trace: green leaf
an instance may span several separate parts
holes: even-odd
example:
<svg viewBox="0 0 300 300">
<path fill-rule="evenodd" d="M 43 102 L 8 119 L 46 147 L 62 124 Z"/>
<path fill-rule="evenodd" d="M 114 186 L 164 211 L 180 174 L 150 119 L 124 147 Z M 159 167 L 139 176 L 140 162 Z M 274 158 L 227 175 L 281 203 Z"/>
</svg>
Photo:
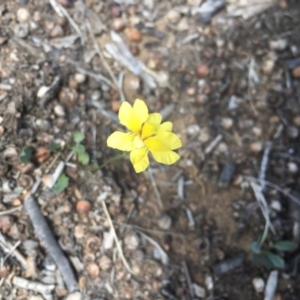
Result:
<svg viewBox="0 0 300 300">
<path fill-rule="evenodd" d="M 294 243 L 291 241 L 280 241 L 276 243 L 271 246 L 271 248 L 273 248 L 279 251 L 290 251 L 294 249 Z"/>
<path fill-rule="evenodd" d="M 86 153 L 82 153 L 78 155 L 78 160 L 81 164 L 86 165 L 89 163 L 89 155 L 85 152 Z"/>
<path fill-rule="evenodd" d="M 268 251 L 264 251 L 264 254 L 267 258 L 272 264 L 273 266 L 277 268 L 282 269 L 285 267 L 285 263 L 282 257 L 278 255 L 272 253 Z"/>
<path fill-rule="evenodd" d="M 75 143 L 79 144 L 80 143 L 84 140 L 84 135 L 80 132 L 75 132 L 73 135 L 73 139 Z"/>
<path fill-rule="evenodd" d="M 56 194 L 59 194 L 68 187 L 69 183 L 69 178 L 63 173 L 62 173 L 55 184 L 53 188 L 53 192 Z"/>
<path fill-rule="evenodd" d="M 60 149 L 60 145 L 56 144 L 57 143 L 52 142 L 49 147 L 50 152 L 55 153 L 57 153 Z"/>
<path fill-rule="evenodd" d="M 33 149 L 30 147 L 27 146 L 23 148 L 21 152 L 20 157 L 21 162 L 26 164 L 29 163 L 32 155 Z"/>
<path fill-rule="evenodd" d="M 255 241 L 251 243 L 250 248 L 253 253 L 259 254 L 261 251 L 259 242 Z"/>
<path fill-rule="evenodd" d="M 83 145 L 79 144 L 78 144 L 74 146 L 73 145 L 72 149 L 76 154 L 81 155 L 79 154 L 83 154 L 87 151 L 85 151 L 85 147 Z"/>
<path fill-rule="evenodd" d="M 253 253 L 251 258 L 253 263 L 257 265 L 263 266 L 267 268 L 268 269 L 272 268 L 272 266 L 273 266 L 271 262 L 264 253 L 261 253 L 257 254 Z"/>
</svg>

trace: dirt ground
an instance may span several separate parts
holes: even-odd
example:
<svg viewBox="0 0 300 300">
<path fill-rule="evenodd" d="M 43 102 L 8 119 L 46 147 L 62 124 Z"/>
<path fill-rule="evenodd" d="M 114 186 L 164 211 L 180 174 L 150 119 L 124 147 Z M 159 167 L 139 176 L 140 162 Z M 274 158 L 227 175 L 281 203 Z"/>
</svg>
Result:
<svg viewBox="0 0 300 300">
<path fill-rule="evenodd" d="M 300 4 L 298 0 L 263 1 L 245 0 L 216 1 L 206 0 L 121 0 L 117 1 L 77 0 L 8 0 L 0 3 L 0 299 L 69 299 L 97 300 L 104 299 L 164 299 L 293 300 L 300 299 L 299 257 L 300 221 L 299 157 L 300 103 Z M 173 122 L 174 132 L 180 136 L 183 146 L 178 152 L 182 158 L 175 164 L 167 167 L 151 160 L 151 167 L 144 173 L 136 174 L 129 160 L 125 158 L 107 163 L 109 159 L 121 153 L 106 147 L 106 139 L 115 130 L 123 130 L 116 115 L 123 100 L 133 103 L 136 98 L 144 99 L 151 112 L 160 112 L 166 120 Z M 76 143 L 73 136 L 80 132 L 83 140 Z M 263 237 L 259 250 L 253 245 Z M 75 151 L 74 145 L 81 145 L 81 153 Z M 81 160 L 82 151 L 89 161 Z M 59 177 L 60 186 L 53 182 Z M 63 252 L 52 252 L 59 247 Z M 67 260 L 60 260 L 63 253 Z"/>
</svg>

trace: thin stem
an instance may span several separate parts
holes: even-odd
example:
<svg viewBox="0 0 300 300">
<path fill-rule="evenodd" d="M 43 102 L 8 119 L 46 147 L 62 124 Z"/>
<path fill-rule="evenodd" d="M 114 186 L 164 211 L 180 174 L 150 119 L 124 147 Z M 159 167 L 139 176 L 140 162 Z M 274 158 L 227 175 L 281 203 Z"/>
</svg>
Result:
<svg viewBox="0 0 300 300">
<path fill-rule="evenodd" d="M 104 167 L 110 163 L 123 158 L 128 154 L 125 151 L 124 153 L 117 155 L 109 159 L 104 163 L 98 167 L 98 170 L 102 169 Z"/>
</svg>

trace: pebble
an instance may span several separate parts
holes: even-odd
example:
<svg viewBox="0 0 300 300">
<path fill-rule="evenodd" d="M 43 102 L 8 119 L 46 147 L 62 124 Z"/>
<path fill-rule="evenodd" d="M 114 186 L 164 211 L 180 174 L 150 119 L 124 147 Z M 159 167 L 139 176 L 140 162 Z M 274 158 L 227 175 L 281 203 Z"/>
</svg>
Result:
<svg viewBox="0 0 300 300">
<path fill-rule="evenodd" d="M 287 165 L 289 173 L 294 174 L 296 174 L 298 171 L 298 165 L 294 162 L 289 162 Z"/>
<path fill-rule="evenodd" d="M 101 257 L 99 261 L 99 265 L 101 270 L 106 271 L 110 269 L 112 265 L 112 260 L 107 256 L 105 255 Z"/>
<path fill-rule="evenodd" d="M 8 215 L 2 215 L 4 216 L 0 216 L 0 228 L 2 233 L 5 234 L 9 231 L 13 224 L 13 217 Z"/>
<path fill-rule="evenodd" d="M 86 79 L 86 75 L 85 74 L 77 73 L 74 75 L 74 78 L 78 84 L 80 84 L 84 83 Z"/>
<path fill-rule="evenodd" d="M 193 87 L 189 87 L 187 90 L 187 94 L 190 96 L 194 96 L 196 93 L 196 89 Z"/>
<path fill-rule="evenodd" d="M 64 33 L 63 29 L 60 25 L 56 24 L 53 28 L 50 33 L 50 37 L 54 38 L 61 37 L 65 34 Z"/>
<path fill-rule="evenodd" d="M 172 10 L 168 12 L 166 16 L 166 18 L 169 22 L 174 23 L 172 24 L 178 23 L 181 18 L 181 17 L 180 13 L 174 10 Z"/>
<path fill-rule="evenodd" d="M 201 299 L 206 297 L 206 293 L 205 289 L 197 284 L 193 283 L 192 285 L 193 287 L 194 293 L 198 298 L 202 298 Z"/>
<path fill-rule="evenodd" d="M 221 124 L 223 128 L 227 130 L 231 128 L 233 125 L 233 119 L 229 118 L 224 118 L 221 120 Z"/>
<path fill-rule="evenodd" d="M 138 56 L 140 52 L 139 47 L 136 45 L 130 45 L 129 49 L 130 49 L 131 54 L 134 56 Z"/>
<path fill-rule="evenodd" d="M 200 132 L 200 126 L 197 124 L 192 124 L 187 127 L 187 132 L 189 135 L 193 135 Z"/>
<path fill-rule="evenodd" d="M 281 51 L 285 49 L 287 47 L 288 43 L 289 42 L 285 39 L 281 39 L 277 40 L 274 40 L 269 42 L 269 48 L 272 50 L 277 50 Z"/>
<path fill-rule="evenodd" d="M 66 298 L 66 300 L 82 300 L 83 298 L 81 292 L 77 291 L 78 292 L 75 292 L 71 294 L 69 294 Z"/>
<path fill-rule="evenodd" d="M 287 129 L 287 133 L 290 138 L 295 139 L 299 136 L 299 132 L 298 128 L 297 128 L 293 126 L 289 126 Z"/>
<path fill-rule="evenodd" d="M 294 77 L 299 78 L 300 76 L 300 66 L 297 66 L 297 67 L 293 69 L 292 73 Z"/>
<path fill-rule="evenodd" d="M 129 250 L 134 250 L 138 247 L 140 243 L 140 239 L 138 235 L 134 233 L 133 233 L 126 235 L 124 239 L 124 242 L 126 246 Z"/>
<path fill-rule="evenodd" d="M 122 18 L 117 18 L 113 19 L 113 20 L 111 25 L 113 30 L 117 32 L 119 32 L 125 29 L 126 25 Z"/>
<path fill-rule="evenodd" d="M 141 42 L 142 38 L 142 35 L 140 31 L 136 28 L 127 28 L 126 30 L 126 34 L 128 38 L 130 41 L 138 43 Z"/>
<path fill-rule="evenodd" d="M 189 22 L 188 24 L 188 19 L 186 18 L 182 18 L 180 22 L 178 23 L 177 28 L 178 31 L 185 31 L 189 29 L 190 27 Z"/>
<path fill-rule="evenodd" d="M 30 14 L 28 10 L 29 9 L 23 8 L 19 8 L 17 12 L 17 19 L 20 23 L 24 23 L 28 22 L 29 18 L 30 18 Z"/>
<path fill-rule="evenodd" d="M 293 119 L 293 124 L 298 127 L 300 127 L 300 116 L 298 115 L 299 116 L 295 116 Z"/>
<path fill-rule="evenodd" d="M 40 98 L 41 98 L 49 91 L 49 87 L 45 86 L 41 86 L 38 91 L 37 93 L 37 97 Z"/>
<path fill-rule="evenodd" d="M 58 104 L 54 106 L 54 112 L 56 116 L 60 117 L 64 117 L 66 115 L 64 107 L 61 105 Z"/>
<path fill-rule="evenodd" d="M 39 164 L 46 162 L 50 156 L 50 150 L 46 147 L 40 146 L 42 147 L 38 147 L 35 152 L 34 156 L 38 163 L 41 163 Z"/>
<path fill-rule="evenodd" d="M 264 289 L 265 285 L 264 280 L 262 278 L 256 277 L 258 278 L 254 278 L 252 281 L 253 286 L 256 292 L 258 293 L 262 293 Z"/>
<path fill-rule="evenodd" d="M 158 220 L 158 226 L 162 229 L 167 230 L 171 227 L 172 223 L 172 220 L 170 216 L 166 214 L 164 214 L 160 216 Z"/>
<path fill-rule="evenodd" d="M 98 265 L 95 263 L 91 263 L 87 266 L 87 270 L 89 274 L 93 277 L 97 277 L 99 275 L 100 271 Z"/>
<path fill-rule="evenodd" d="M 25 38 L 28 35 L 29 31 L 29 27 L 27 23 L 25 24 L 15 24 L 14 29 L 14 33 L 17 37 L 21 38 Z"/>
<path fill-rule="evenodd" d="M 278 212 L 280 212 L 282 209 L 281 203 L 277 200 L 272 200 L 271 203 L 270 207 L 274 210 Z"/>
<path fill-rule="evenodd" d="M 202 64 L 198 66 L 196 72 L 198 77 L 201 78 L 205 78 L 209 75 L 210 71 L 208 66 L 204 64 Z"/>
<path fill-rule="evenodd" d="M 91 203 L 89 201 L 83 200 L 81 200 L 76 203 L 76 212 L 82 217 L 83 217 L 87 216 L 91 209 Z"/>
<path fill-rule="evenodd" d="M 150 58 L 148 61 L 147 65 L 150 69 L 154 70 L 158 70 L 160 69 L 161 61 L 158 57 L 152 57 L 154 58 Z"/>
<path fill-rule="evenodd" d="M 254 142 L 250 144 L 250 148 L 251 152 L 256 153 L 258 153 L 262 151 L 263 147 L 262 143 L 260 142 Z"/>
<path fill-rule="evenodd" d="M 116 100 L 112 100 L 111 105 L 111 110 L 116 113 L 117 112 L 118 112 L 121 105 L 121 102 Z"/>
</svg>

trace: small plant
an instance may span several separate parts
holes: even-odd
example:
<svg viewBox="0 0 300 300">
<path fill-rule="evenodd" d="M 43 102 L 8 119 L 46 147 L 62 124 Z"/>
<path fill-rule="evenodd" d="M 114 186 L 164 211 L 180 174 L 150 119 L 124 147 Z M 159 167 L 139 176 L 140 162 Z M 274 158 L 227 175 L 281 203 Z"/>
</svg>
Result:
<svg viewBox="0 0 300 300">
<path fill-rule="evenodd" d="M 59 194 L 67 188 L 69 184 L 69 179 L 63 172 L 59 177 L 52 189 L 55 194 L 57 195 Z"/>
<path fill-rule="evenodd" d="M 276 242 L 276 243 L 269 246 L 267 250 L 266 249 L 262 249 L 262 245 L 260 241 L 256 241 L 251 244 L 250 248 L 252 252 L 252 261 L 256 264 L 265 266 L 267 269 L 274 268 L 272 267 L 282 269 L 285 267 L 285 263 L 283 258 L 278 254 L 273 253 L 271 250 L 276 250 L 280 252 L 287 252 L 293 250 L 295 244 L 291 241 L 282 241 Z"/>
<path fill-rule="evenodd" d="M 83 134 L 79 132 L 75 132 L 73 135 L 73 140 L 75 143 L 75 144 L 72 148 L 72 150 L 76 153 L 77 157 L 77 159 L 82 165 L 86 165 L 89 163 L 90 159 L 88 154 L 85 149 L 84 145 L 81 144 L 84 139 L 84 135 Z"/>
<path fill-rule="evenodd" d="M 33 152 L 33 149 L 31 147 L 27 146 L 23 147 L 25 148 L 22 148 L 20 156 L 20 159 L 22 163 L 26 164 L 30 162 Z"/>
</svg>

